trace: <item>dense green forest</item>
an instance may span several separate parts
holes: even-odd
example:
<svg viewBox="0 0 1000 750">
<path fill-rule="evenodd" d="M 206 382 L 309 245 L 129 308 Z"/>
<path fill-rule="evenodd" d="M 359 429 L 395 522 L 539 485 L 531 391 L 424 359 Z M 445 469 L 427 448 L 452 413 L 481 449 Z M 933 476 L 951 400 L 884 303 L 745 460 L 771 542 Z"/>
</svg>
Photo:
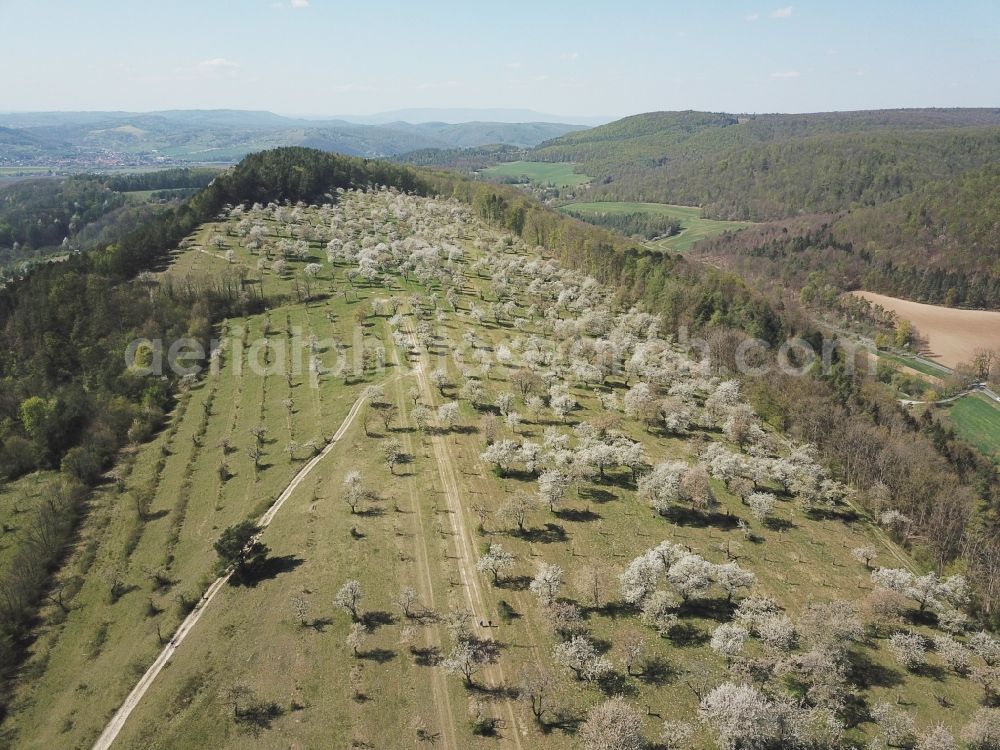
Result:
<svg viewBox="0 0 1000 750">
<path fill-rule="evenodd" d="M 418 166 L 444 167 L 466 171 L 475 171 L 495 164 L 527 159 L 531 149 L 505 144 L 453 149 L 433 148 L 416 150 L 393 157 L 392 161 Z"/>
<path fill-rule="evenodd" d="M 629 236 L 638 236 L 649 241 L 655 238 L 673 236 L 679 233 L 682 227 L 680 220 L 667 216 L 659 215 L 646 211 L 639 211 L 624 213 L 606 212 L 588 212 L 582 215 L 576 213 L 570 208 L 566 208 L 567 212 L 590 223 L 609 228 Z"/>
<path fill-rule="evenodd" d="M 897 200 L 878 207 L 854 211 L 840 219 L 834 226 L 834 234 L 839 241 L 862 246 L 878 260 L 899 269 L 927 270 L 928 274 L 959 276 L 953 283 L 943 283 L 931 289 L 943 288 L 945 295 L 939 299 L 946 304 L 968 304 L 974 306 L 996 306 L 1000 297 L 1000 167 L 995 164 L 945 180 L 933 182 Z"/>
<path fill-rule="evenodd" d="M 32 249 L 58 247 L 64 239 L 74 234 L 88 224 L 125 204 L 124 196 L 117 194 L 101 180 L 87 177 L 75 177 L 62 180 L 45 179 L 21 181 L 0 189 L 0 252 L 12 250 L 28 252 Z"/>
<path fill-rule="evenodd" d="M 1000 117 L 986 114 L 923 121 L 909 110 L 896 117 L 886 112 L 884 122 L 872 112 L 806 116 L 779 115 L 748 118 L 700 113 L 658 113 L 638 116 L 541 144 L 532 153 L 532 159 L 582 162 L 580 169 L 596 178 L 592 199 L 661 202 L 703 206 L 706 217 L 757 221 L 878 204 L 902 196 L 931 181 L 973 169 L 1000 158 Z M 957 123 L 950 127 L 935 127 L 938 122 Z"/>
<path fill-rule="evenodd" d="M 149 220 L 161 208 L 184 197 L 182 189 L 193 191 L 206 186 L 219 170 L 182 168 L 121 175 L 79 175 L 66 178 L 52 178 L 18 181 L 0 188 L 0 268 L 22 260 L 29 260 L 54 250 L 77 251 L 113 240 Z M 154 191 L 147 200 L 131 201 L 126 194 L 134 191 Z"/>
<path fill-rule="evenodd" d="M 121 192 L 156 190 L 166 190 L 184 188 L 201 188 L 207 186 L 219 173 L 219 169 L 212 167 L 184 167 L 141 172 L 117 174 L 102 176 L 98 178 L 112 190 Z"/>
<path fill-rule="evenodd" d="M 804 290 L 804 301 L 813 302 L 822 289 L 829 289 L 826 305 L 841 291 L 861 288 L 928 303 L 979 308 L 1000 308 L 1000 230 L 996 221 L 1000 213 L 1000 168 L 994 165 L 944 180 L 934 182 L 898 199 L 876 206 L 835 214 L 819 215 L 759 225 L 732 236 L 714 238 L 697 245 L 694 255 L 720 262 L 756 285 L 774 290 Z"/>
<path fill-rule="evenodd" d="M 670 165 L 674 162 L 713 160 L 719 167 L 728 168 L 730 159 L 746 161 L 739 150 L 769 145 L 785 145 L 811 138 L 813 148 L 828 138 L 834 145 L 852 142 L 852 137 L 865 136 L 855 143 L 863 147 L 867 138 L 874 138 L 873 145 L 903 142 L 922 132 L 924 136 L 951 131 L 986 131 L 1000 126 L 1000 109 L 910 109 L 804 114 L 742 115 L 688 111 L 644 113 L 541 143 L 531 153 L 531 159 L 582 162 L 581 170 L 608 183 L 629 179 L 639 181 L 636 187 L 645 187 L 639 178 L 643 172 Z M 734 216 L 720 214 L 714 218 L 765 219 L 773 216 L 765 214 Z M 788 168 L 809 157 L 809 153 L 800 151 Z M 682 180 L 675 189 L 684 190 L 689 186 Z M 721 175 L 715 187 L 726 189 Z M 633 194 L 628 200 L 643 200 Z M 699 202 L 710 208 L 708 199 Z"/>
<path fill-rule="evenodd" d="M 510 230 L 616 290 L 620 306 L 640 305 L 661 314 L 669 330 L 697 332 L 707 340 L 717 367 L 728 366 L 738 338 L 750 335 L 774 344 L 793 334 L 817 338 L 807 321 L 771 302 L 734 275 L 686 261 L 680 256 L 644 249 L 624 237 L 546 208 L 513 188 L 475 182 L 451 173 L 426 171 L 299 148 L 284 148 L 250 156 L 177 208 L 167 210 L 117 241 L 58 264 L 41 265 L 0 292 L 0 481 L 40 467 L 60 467 L 65 490 L 35 521 L 44 544 L 0 582 L 0 666 L 9 677 L 29 637 L 34 607 L 74 527 L 88 485 L 98 480 L 122 444 L 142 441 L 160 426 L 172 403 L 173 380 L 140 378 L 125 370 L 126 343 L 139 336 L 169 340 L 183 335 L 206 341 L 221 318 L 258 310 L 264 303 L 237 269 L 203 284 L 163 285 L 143 273 L 160 267 L 184 236 L 231 204 L 335 200 L 337 188 L 389 185 L 405 191 L 452 196 L 469 203 L 486 220 Z M 1000 571 L 986 569 L 998 540 L 993 518 L 1000 503 L 992 469 L 974 451 L 911 420 L 859 370 L 852 373 L 842 359 L 831 372 L 786 383 L 772 377 L 748 381 L 760 409 L 773 423 L 819 445 L 832 465 L 857 485 L 862 501 L 872 508 L 899 507 L 912 516 L 927 546 L 923 554 L 940 569 L 960 557 L 990 592 Z M 855 457 L 857 442 L 872 449 L 863 462 Z M 979 600 L 984 612 L 994 613 L 992 598 Z"/>
<path fill-rule="evenodd" d="M 848 289 L 865 288 L 930 303 L 1000 309 L 1000 278 L 997 189 L 1000 185 L 1000 109 L 929 109 L 755 116 L 697 112 L 649 112 L 543 143 L 531 151 L 531 159 L 578 162 L 580 170 L 596 178 L 582 199 L 671 203 L 701 206 L 705 217 L 777 222 L 699 244 L 701 257 L 721 259 L 729 268 L 771 290 L 831 294 Z"/>
<path fill-rule="evenodd" d="M 708 218 L 762 221 L 809 213 L 839 211 L 861 206 L 871 206 L 893 200 L 937 179 L 953 176 L 1000 159 L 1000 128 L 820 135 L 777 142 L 742 145 L 704 154 L 695 151 L 665 159 L 664 163 L 608 174 L 609 165 L 602 165 L 604 180 L 592 190 L 595 199 L 633 200 L 701 205 Z M 586 163 L 583 168 L 589 172 L 593 167 Z"/>
</svg>

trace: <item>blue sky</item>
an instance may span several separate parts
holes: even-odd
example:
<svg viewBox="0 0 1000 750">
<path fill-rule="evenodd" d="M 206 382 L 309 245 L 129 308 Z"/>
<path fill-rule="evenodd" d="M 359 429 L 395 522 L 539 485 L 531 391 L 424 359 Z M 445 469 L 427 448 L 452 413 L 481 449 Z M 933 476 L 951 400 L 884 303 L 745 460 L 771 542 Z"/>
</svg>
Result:
<svg viewBox="0 0 1000 750">
<path fill-rule="evenodd" d="M 1000 106 L 1000 2 L 905 2 L 894 0 L 806 2 L 763 1 L 615 2 L 482 2 L 286 0 L 131 0 L 0 0 L 0 110 L 222 108 L 264 109 L 293 114 L 362 114 L 403 107 L 523 107 L 556 114 L 617 116 L 649 110 L 698 109 L 738 112 L 807 111 L 926 106 Z"/>
</svg>

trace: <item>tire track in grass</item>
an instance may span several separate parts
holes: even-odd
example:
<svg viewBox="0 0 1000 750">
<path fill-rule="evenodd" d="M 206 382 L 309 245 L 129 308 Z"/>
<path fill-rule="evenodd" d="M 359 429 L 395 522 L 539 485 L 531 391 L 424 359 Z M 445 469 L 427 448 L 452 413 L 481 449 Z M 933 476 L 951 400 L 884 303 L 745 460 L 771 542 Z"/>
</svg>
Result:
<svg viewBox="0 0 1000 750">
<path fill-rule="evenodd" d="M 449 447 L 443 437 L 435 433 L 429 436 L 448 507 L 448 513 L 458 553 L 458 570 L 466 600 L 473 613 L 474 628 L 485 637 L 492 637 L 487 628 L 480 627 L 480 621 L 487 619 L 485 613 L 489 611 L 481 589 L 476 564 L 478 557 L 475 553 L 466 524 L 456 477 L 456 472 Z M 434 393 L 426 374 L 427 358 L 426 352 L 420 356 L 420 365 L 415 370 L 419 387 L 427 404 L 431 406 L 435 405 Z M 521 748 L 519 725 L 509 697 L 502 700 L 510 729 L 509 738 L 517 748 Z M 494 688 L 504 690 L 507 684 L 501 665 L 497 662 L 486 666 L 484 671 L 494 684 Z M 405 324 L 406 331 L 415 347 L 412 322 L 408 320 Z"/>
<path fill-rule="evenodd" d="M 431 609 L 437 609 L 427 546 L 427 537 L 420 500 L 413 482 L 408 482 L 408 493 L 415 517 L 416 525 L 419 538 L 414 546 L 419 573 L 418 587 L 423 600 L 429 603 Z M 438 709 L 440 725 L 444 736 L 443 747 L 459 749 L 455 734 L 455 720 L 448 689 L 441 669 L 435 666 L 432 670 L 432 686 L 435 696 L 435 703 Z M 437 625 L 426 629 L 425 644 L 441 651 L 443 643 Z M 405 397 L 402 390 L 396 389 L 396 403 L 400 416 L 406 413 L 405 406 Z M 409 455 L 416 455 L 412 439 L 408 433 L 403 437 L 403 445 Z M 391 344 L 391 351 L 394 363 L 399 370 L 403 370 L 397 346 Z"/>
<path fill-rule="evenodd" d="M 129 717 L 171 658 L 178 647 L 189 634 L 219 592 L 231 578 L 233 570 L 229 570 L 210 585 L 194 608 L 181 623 L 171 638 L 115 713 L 93 745 L 91 750 L 109 750 Z M 365 402 L 365 398 L 359 396 L 337 431 L 323 450 L 308 462 L 295 476 L 270 508 L 259 518 L 258 525 L 266 528 L 273 520 L 279 510 L 319 463 L 337 446 L 360 412 Z M 400 373 L 382 384 L 388 385 L 410 373 Z"/>
</svg>

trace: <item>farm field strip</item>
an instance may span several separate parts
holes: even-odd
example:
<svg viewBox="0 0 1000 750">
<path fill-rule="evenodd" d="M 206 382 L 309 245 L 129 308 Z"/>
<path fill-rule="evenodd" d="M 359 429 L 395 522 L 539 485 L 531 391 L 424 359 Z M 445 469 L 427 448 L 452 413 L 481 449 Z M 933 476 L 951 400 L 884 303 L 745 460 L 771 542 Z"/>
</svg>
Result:
<svg viewBox="0 0 1000 750">
<path fill-rule="evenodd" d="M 960 364 L 970 361 L 975 350 L 979 348 L 990 349 L 1000 349 L 1000 311 L 968 310 L 925 304 L 865 291 L 852 293 L 897 314 L 899 318 L 911 321 L 919 334 L 927 339 L 929 355 L 946 366 L 953 369 Z"/>
</svg>

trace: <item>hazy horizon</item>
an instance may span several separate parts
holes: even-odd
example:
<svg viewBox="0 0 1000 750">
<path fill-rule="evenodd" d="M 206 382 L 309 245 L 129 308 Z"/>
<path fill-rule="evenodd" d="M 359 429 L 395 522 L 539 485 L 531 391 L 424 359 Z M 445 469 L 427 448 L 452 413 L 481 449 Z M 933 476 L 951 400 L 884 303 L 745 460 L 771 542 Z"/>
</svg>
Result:
<svg viewBox="0 0 1000 750">
<path fill-rule="evenodd" d="M 735 1 L 709 7 L 643 2 L 611 7 L 594 3 L 512 4 L 503 15 L 452 2 L 427 8 L 389 2 L 343 7 L 321 0 L 254 0 L 239 7 L 186 0 L 156 7 L 109 0 L 80 7 L 44 0 L 26 5 L 0 0 L 0 15 L 6 28 L 42 31 L 10 35 L 0 53 L 0 63 L 20 74 L 0 80 L 0 98 L 6 111 L 148 111 L 178 109 L 234 109 L 302 113 L 323 117 L 416 108 L 525 108 L 569 118 L 615 118 L 644 111 L 688 109 L 735 112 L 803 112 L 932 107 L 992 107 L 1000 84 L 1000 7 L 973 0 L 948 6 L 892 0 L 873 7 L 854 0 L 836 4 Z"/>
</svg>

